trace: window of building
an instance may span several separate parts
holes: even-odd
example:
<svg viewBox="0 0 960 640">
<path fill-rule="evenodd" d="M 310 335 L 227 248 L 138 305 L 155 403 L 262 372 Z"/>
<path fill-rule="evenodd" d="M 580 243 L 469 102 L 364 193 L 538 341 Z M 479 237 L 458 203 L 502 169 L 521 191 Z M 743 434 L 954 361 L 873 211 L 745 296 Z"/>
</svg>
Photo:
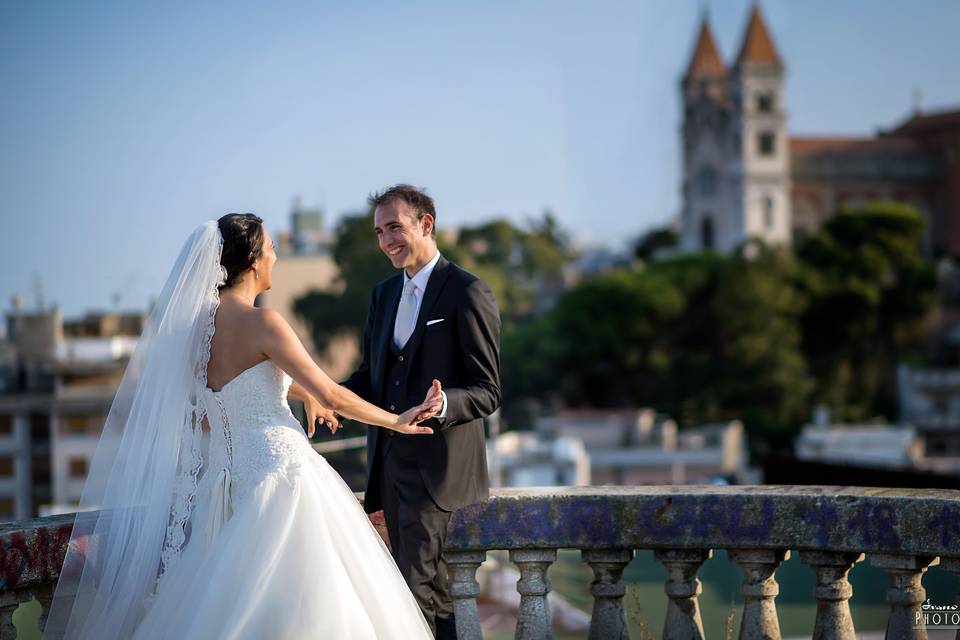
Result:
<svg viewBox="0 0 960 640">
<path fill-rule="evenodd" d="M 49 454 L 37 453 L 31 456 L 31 474 L 32 484 L 35 491 L 40 488 L 49 486 L 52 478 L 51 465 Z"/>
<path fill-rule="evenodd" d="M 712 166 L 704 166 L 699 170 L 697 178 L 697 186 L 700 193 L 705 196 L 711 196 L 716 192 L 717 184 L 717 172 Z"/>
<path fill-rule="evenodd" d="M 13 499 L 4 498 L 6 499 L 0 499 L 0 518 L 7 519 L 13 518 L 15 514 L 15 503 Z"/>
<path fill-rule="evenodd" d="M 9 456 L 0 456 L 0 477 L 7 478 L 13 477 L 14 473 L 14 463 L 13 459 Z"/>
<path fill-rule="evenodd" d="M 33 443 L 37 443 L 48 442 L 50 438 L 50 416 L 46 414 L 31 414 L 30 420 L 31 439 Z"/>
<path fill-rule="evenodd" d="M 756 105 L 759 112 L 773 112 L 774 97 L 772 92 L 764 92 L 758 93 L 756 97 Z"/>
<path fill-rule="evenodd" d="M 766 157 L 772 156 L 775 154 L 776 144 L 775 134 L 772 132 L 760 132 L 757 138 L 759 155 Z"/>
<path fill-rule="evenodd" d="M 0 416 L 0 437 L 13 435 L 13 415 L 5 414 Z"/>
<path fill-rule="evenodd" d="M 88 470 L 88 463 L 86 459 L 82 458 L 72 458 L 68 460 L 69 474 L 72 478 L 85 478 Z"/>
<path fill-rule="evenodd" d="M 701 247 L 704 249 L 714 249 L 714 229 L 711 215 L 704 215 L 701 222 Z"/>
<path fill-rule="evenodd" d="M 770 230 L 774 228 L 774 201 L 770 196 L 766 195 L 763 198 L 762 203 L 764 220 L 764 224 L 767 229 Z"/>
<path fill-rule="evenodd" d="M 77 415 L 68 415 L 60 417 L 61 432 L 68 434 L 81 434 L 85 432 L 87 427 L 87 421 L 86 417 Z"/>
</svg>

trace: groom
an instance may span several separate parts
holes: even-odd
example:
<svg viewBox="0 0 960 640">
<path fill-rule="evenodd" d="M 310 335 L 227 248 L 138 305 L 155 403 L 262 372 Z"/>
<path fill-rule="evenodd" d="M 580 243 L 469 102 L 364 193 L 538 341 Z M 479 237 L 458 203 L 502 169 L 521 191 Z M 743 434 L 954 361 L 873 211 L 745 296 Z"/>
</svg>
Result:
<svg viewBox="0 0 960 640">
<path fill-rule="evenodd" d="M 487 283 L 439 255 L 435 234 L 436 215 L 433 200 L 422 191 L 402 183 L 370 198 L 379 246 L 400 273 L 375 286 L 363 334 L 363 359 L 357 371 L 343 384 L 365 399 L 397 414 L 419 402 L 434 378 L 441 381 L 445 399 L 440 415 L 424 423 L 434 429 L 434 435 L 412 437 L 377 427 L 368 428 L 365 510 L 370 513 L 383 509 L 394 558 L 438 640 L 456 638 L 453 609 L 442 552 L 452 510 L 488 498 L 488 480 L 482 419 L 500 407 L 499 356 L 500 319 L 498 305 Z"/>
</svg>

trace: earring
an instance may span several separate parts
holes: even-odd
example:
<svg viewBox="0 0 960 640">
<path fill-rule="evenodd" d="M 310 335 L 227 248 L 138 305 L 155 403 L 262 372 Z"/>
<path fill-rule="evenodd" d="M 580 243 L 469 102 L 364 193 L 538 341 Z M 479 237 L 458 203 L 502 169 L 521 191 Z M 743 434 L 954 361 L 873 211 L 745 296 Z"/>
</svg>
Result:
<svg viewBox="0 0 960 640">
<path fill-rule="evenodd" d="M 259 273 L 255 268 L 254 270 L 255 276 L 255 280 L 259 280 Z"/>
</svg>

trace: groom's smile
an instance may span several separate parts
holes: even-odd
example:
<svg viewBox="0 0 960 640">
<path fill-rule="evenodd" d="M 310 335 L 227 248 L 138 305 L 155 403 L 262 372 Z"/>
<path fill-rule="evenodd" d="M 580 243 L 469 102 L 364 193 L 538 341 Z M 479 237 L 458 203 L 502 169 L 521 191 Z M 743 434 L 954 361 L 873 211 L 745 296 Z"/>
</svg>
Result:
<svg viewBox="0 0 960 640">
<path fill-rule="evenodd" d="M 418 217 L 404 200 L 395 198 L 380 204 L 376 209 L 374 215 L 375 230 L 381 250 L 388 257 L 395 268 L 404 269 L 410 278 L 431 260 L 436 252 L 436 243 L 432 233 L 433 229 L 433 218 L 430 214 Z"/>
</svg>

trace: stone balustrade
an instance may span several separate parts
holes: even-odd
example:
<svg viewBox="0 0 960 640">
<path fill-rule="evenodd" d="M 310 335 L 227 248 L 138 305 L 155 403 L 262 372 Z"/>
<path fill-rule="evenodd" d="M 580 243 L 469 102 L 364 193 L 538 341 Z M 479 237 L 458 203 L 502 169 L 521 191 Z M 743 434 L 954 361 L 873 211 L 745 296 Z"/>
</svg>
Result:
<svg viewBox="0 0 960 640">
<path fill-rule="evenodd" d="M 739 486 L 729 487 L 650 487 L 601 487 L 497 490 L 488 502 L 463 508 L 454 515 L 446 547 L 459 639 L 476 640 L 482 637 L 476 602 L 479 588 L 475 573 L 489 550 L 505 550 L 521 574 L 517 586 L 520 597 L 516 637 L 527 640 L 551 638 L 548 571 L 559 549 L 577 549 L 592 572 L 593 609 L 589 635 L 590 639 L 628 639 L 623 600 L 625 589 L 622 573 L 637 549 L 654 549 L 654 558 L 666 568 L 667 611 L 663 637 L 672 640 L 705 638 L 698 600 L 701 588 L 697 573 L 715 550 L 724 550 L 742 571 L 743 610 L 740 625 L 740 639 L 779 639 L 777 566 L 795 552 L 817 579 L 813 594 L 817 602 L 814 638 L 853 640 L 856 636 L 850 609 L 852 589 L 846 575 L 855 564 L 865 558 L 888 575 L 887 601 L 890 605 L 886 637 L 895 640 L 928 638 L 925 628 L 913 628 L 926 596 L 920 579 L 927 568 L 937 563 L 960 578 L 960 491 L 826 487 Z M 14 637 L 11 615 L 17 604 L 36 598 L 44 607 L 48 606 L 70 532 L 72 516 L 59 516 L 0 526 L 0 640 Z"/>
</svg>

